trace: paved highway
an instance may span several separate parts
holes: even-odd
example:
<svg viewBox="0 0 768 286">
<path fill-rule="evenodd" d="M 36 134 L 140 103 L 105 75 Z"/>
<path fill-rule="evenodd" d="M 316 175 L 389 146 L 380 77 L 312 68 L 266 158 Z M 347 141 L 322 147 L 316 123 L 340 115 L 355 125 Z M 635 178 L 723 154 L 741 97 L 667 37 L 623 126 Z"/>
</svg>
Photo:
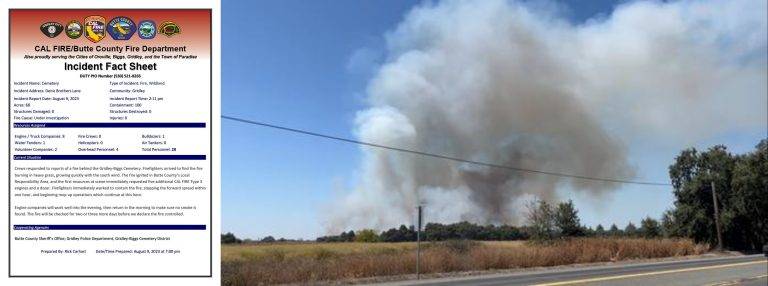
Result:
<svg viewBox="0 0 768 286">
<path fill-rule="evenodd" d="M 768 285 L 768 260 L 762 255 L 698 259 L 691 260 L 629 264 L 562 269 L 508 274 L 499 274 L 454 278 L 447 278 L 389 283 L 383 285 L 421 285 L 452 286 L 475 285 L 481 286 L 502 285 L 534 285 L 547 286 L 570 285 L 614 285 L 618 286 L 645 285 L 683 286 L 694 285 L 722 286 L 729 285 L 757 285 L 764 286 Z"/>
</svg>

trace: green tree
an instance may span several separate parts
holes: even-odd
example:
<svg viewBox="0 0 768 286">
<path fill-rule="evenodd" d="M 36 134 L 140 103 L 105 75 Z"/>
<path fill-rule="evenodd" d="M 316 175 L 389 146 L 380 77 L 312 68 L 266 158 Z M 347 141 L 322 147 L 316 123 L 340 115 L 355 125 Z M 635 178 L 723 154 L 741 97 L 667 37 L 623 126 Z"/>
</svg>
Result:
<svg viewBox="0 0 768 286">
<path fill-rule="evenodd" d="M 616 224 L 612 224 L 608 232 L 609 235 L 614 237 L 623 235 L 622 231 L 618 228 Z"/>
<path fill-rule="evenodd" d="M 414 226 L 407 227 L 404 225 L 402 225 L 398 228 L 392 228 L 381 233 L 380 236 L 381 241 L 388 242 L 395 242 L 416 241 L 416 235 Z"/>
<path fill-rule="evenodd" d="M 578 213 L 571 199 L 566 202 L 562 202 L 558 204 L 555 210 L 554 217 L 555 226 L 559 232 L 563 236 L 569 237 L 576 236 L 584 236 L 584 230 L 580 223 L 580 218 L 578 217 Z"/>
<path fill-rule="evenodd" d="M 354 231 L 351 230 L 347 232 L 342 232 L 339 237 L 340 241 L 345 242 L 349 242 L 356 241 L 356 235 Z"/>
<path fill-rule="evenodd" d="M 598 236 L 605 236 L 606 234 L 604 227 L 600 224 L 599 223 L 595 229 L 595 235 Z"/>
<path fill-rule="evenodd" d="M 240 243 L 243 241 L 242 240 L 236 237 L 233 233 L 229 232 L 225 233 L 227 234 L 222 234 L 221 237 L 221 243 L 224 244 L 229 244 Z"/>
<path fill-rule="evenodd" d="M 713 184 L 716 191 L 724 244 L 728 248 L 744 250 L 759 250 L 768 239 L 768 196 L 766 192 L 768 185 L 768 141 L 764 140 L 757 145 L 756 151 L 741 155 L 734 155 L 728 152 L 725 146 L 717 145 L 704 152 L 699 152 L 693 148 L 682 151 L 669 168 L 676 201 L 670 222 L 675 235 L 693 238 L 696 242 L 706 242 L 714 246 L 717 242 L 712 195 Z"/>
<path fill-rule="evenodd" d="M 678 228 L 677 224 L 674 220 L 674 214 L 673 210 L 668 210 L 664 212 L 661 222 L 662 235 L 667 238 L 680 236 L 676 233 L 678 233 Z"/>
<path fill-rule="evenodd" d="M 555 237 L 554 209 L 549 204 L 542 200 L 533 200 L 527 206 L 527 211 L 526 218 L 531 231 L 530 236 L 531 239 L 537 241 L 549 240 Z"/>
<path fill-rule="evenodd" d="M 655 238 L 661 236 L 661 229 L 660 225 L 658 221 L 650 217 L 647 217 L 641 221 L 641 225 L 640 232 L 643 237 L 648 238 Z"/>
<path fill-rule="evenodd" d="M 453 233 L 460 239 L 475 239 L 478 233 L 480 228 L 478 225 L 463 221 L 449 226 L 453 229 Z"/>
<path fill-rule="evenodd" d="M 637 236 L 637 227 L 630 221 L 624 230 L 624 235 L 631 237 Z"/>
<path fill-rule="evenodd" d="M 379 237 L 377 233 L 373 230 L 371 229 L 364 229 L 357 232 L 354 239 L 355 242 L 377 242 L 379 241 Z"/>
<path fill-rule="evenodd" d="M 699 242 L 706 242 L 714 246 L 717 242 L 715 229 L 714 210 L 712 200 L 712 190 L 711 186 L 713 182 L 718 191 L 721 204 L 729 191 L 723 187 L 729 185 L 725 180 L 731 176 L 728 170 L 732 168 L 733 160 L 724 146 L 718 145 L 703 153 L 699 153 L 695 148 L 686 149 L 676 158 L 675 163 L 670 168 L 670 176 L 674 190 L 675 202 L 674 220 L 678 222 L 678 231 L 681 236 L 690 237 Z"/>
<path fill-rule="evenodd" d="M 768 140 L 762 140 L 756 147 L 755 151 L 738 157 L 737 161 L 734 166 L 731 184 L 732 196 L 723 204 L 726 204 L 723 219 L 725 226 L 725 238 L 729 245 L 748 250 L 760 250 L 763 244 L 768 243 Z"/>
</svg>

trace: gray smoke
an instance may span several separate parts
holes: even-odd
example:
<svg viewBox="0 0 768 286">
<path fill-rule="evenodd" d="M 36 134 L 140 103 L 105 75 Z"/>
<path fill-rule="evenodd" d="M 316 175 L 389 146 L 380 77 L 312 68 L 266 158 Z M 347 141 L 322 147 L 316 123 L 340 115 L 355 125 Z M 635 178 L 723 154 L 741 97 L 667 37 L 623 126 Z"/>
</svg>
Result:
<svg viewBox="0 0 768 286">
<path fill-rule="evenodd" d="M 605 178 L 633 178 L 636 172 L 627 158 L 626 140 L 653 136 L 685 141 L 736 128 L 754 128 L 764 122 L 764 110 L 766 89 L 766 1 L 644 2 L 619 6 L 609 17 L 575 25 L 562 19 L 556 5 L 528 5 L 500 0 L 496 1 L 446 1 L 421 5 L 410 12 L 396 29 L 387 35 L 387 57 L 370 82 L 366 93 L 370 107 L 357 113 L 355 134 L 363 141 L 518 167 Z M 425 202 L 430 221 L 450 222 L 464 220 L 481 223 L 519 223 L 520 206 L 531 197 L 554 200 L 561 188 L 599 196 L 618 188 L 616 184 L 509 171 L 364 147 L 359 185 L 334 205 L 328 219 L 330 230 L 370 227 L 381 228 L 411 223 L 416 203 Z M 730 112 L 729 116 L 712 116 Z"/>
</svg>

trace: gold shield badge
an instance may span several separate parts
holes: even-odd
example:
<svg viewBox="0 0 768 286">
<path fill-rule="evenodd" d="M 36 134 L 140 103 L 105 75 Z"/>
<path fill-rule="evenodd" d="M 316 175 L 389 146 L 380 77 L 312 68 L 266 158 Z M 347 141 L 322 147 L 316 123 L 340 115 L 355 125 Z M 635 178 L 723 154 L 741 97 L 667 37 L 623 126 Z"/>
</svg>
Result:
<svg viewBox="0 0 768 286">
<path fill-rule="evenodd" d="M 84 23 L 85 25 L 85 37 L 89 40 L 94 43 L 98 42 L 104 38 L 106 34 L 106 21 L 104 17 L 98 16 L 90 16 L 85 19 Z"/>
</svg>

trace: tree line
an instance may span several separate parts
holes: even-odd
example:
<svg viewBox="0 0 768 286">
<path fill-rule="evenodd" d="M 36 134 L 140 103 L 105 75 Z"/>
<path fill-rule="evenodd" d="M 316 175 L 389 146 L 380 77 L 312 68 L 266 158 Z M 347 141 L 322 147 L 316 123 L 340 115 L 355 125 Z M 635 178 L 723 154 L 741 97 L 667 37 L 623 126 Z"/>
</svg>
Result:
<svg viewBox="0 0 768 286">
<path fill-rule="evenodd" d="M 528 238 L 525 231 L 517 227 L 506 225 L 480 225 L 464 221 L 462 222 L 449 224 L 433 223 L 427 223 L 421 232 L 422 240 L 429 241 L 437 241 L 463 239 L 476 240 L 516 240 Z M 343 232 L 339 235 L 333 235 L 320 237 L 315 241 L 322 242 L 404 242 L 417 241 L 416 231 L 414 226 L 401 225 L 399 228 L 393 228 L 379 232 L 369 229 L 360 230 L 357 233 L 353 231 Z"/>
<path fill-rule="evenodd" d="M 621 228 L 614 224 L 607 229 L 600 225 L 593 228 L 584 226 L 580 226 L 578 231 L 567 234 L 557 231 L 550 232 L 548 237 L 535 234 L 535 228 L 530 226 L 523 226 L 519 227 L 508 225 L 480 225 L 464 221 L 450 224 L 432 223 L 427 223 L 422 231 L 422 240 L 427 241 L 467 240 L 490 241 L 515 240 L 542 240 L 567 237 L 643 237 L 649 238 L 662 237 L 664 233 L 659 222 L 651 217 L 643 219 L 639 228 L 632 222 Z M 379 232 L 369 229 L 345 231 L 337 235 L 323 236 L 316 238 L 315 242 L 416 242 L 416 232 L 414 226 L 401 225 L 397 228 L 393 228 Z M 247 243 L 297 242 L 302 240 L 291 240 L 283 238 L 276 239 L 270 235 L 259 240 L 240 239 L 230 232 L 222 235 L 222 244 Z M 569 200 L 568 204 L 573 204 Z"/>
<path fill-rule="evenodd" d="M 725 146 L 717 145 L 703 152 L 690 148 L 682 151 L 669 168 L 675 202 L 673 208 L 663 213 L 660 221 L 650 217 L 643 218 L 638 226 L 631 222 L 621 228 L 614 224 L 606 228 L 600 224 L 593 228 L 582 225 L 576 208 L 571 200 L 554 204 L 539 200 L 530 202 L 527 206 L 526 218 L 527 224 L 523 226 L 501 225 L 481 225 L 465 221 L 451 224 L 427 223 L 421 233 L 423 241 L 461 240 L 528 240 L 543 241 L 562 238 L 599 236 L 612 237 L 639 237 L 650 238 L 673 237 L 689 238 L 712 245 L 717 243 L 712 192 L 713 184 L 716 191 L 725 248 L 738 250 L 759 251 L 768 240 L 768 140 L 762 140 L 754 151 L 739 155 L 729 154 Z M 416 231 L 414 226 L 401 226 L 378 232 L 371 229 L 343 232 L 339 234 L 317 237 L 316 242 L 403 242 L 416 241 Z M 222 243 L 240 243 L 244 242 L 230 233 L 222 235 Z M 269 236 L 259 242 L 290 241 L 283 239 L 277 240 Z"/>
<path fill-rule="evenodd" d="M 649 217 L 642 220 L 639 227 L 630 221 L 625 227 L 621 228 L 614 224 L 606 230 L 601 224 L 593 228 L 582 225 L 576 209 L 573 202 L 569 200 L 553 206 L 543 201 L 534 201 L 528 207 L 527 217 L 528 225 L 519 227 L 508 225 L 481 225 L 465 221 L 451 224 L 431 223 L 426 224 L 421 234 L 423 241 L 469 240 L 489 241 L 510 240 L 531 240 L 542 241 L 570 237 L 590 237 L 597 236 L 658 238 L 669 232 L 663 230 L 659 221 Z M 401 225 L 400 227 L 377 232 L 371 229 L 364 229 L 357 232 L 349 230 L 338 235 L 317 237 L 316 242 L 403 242 L 416 241 L 416 232 L 414 226 Z"/>
</svg>

